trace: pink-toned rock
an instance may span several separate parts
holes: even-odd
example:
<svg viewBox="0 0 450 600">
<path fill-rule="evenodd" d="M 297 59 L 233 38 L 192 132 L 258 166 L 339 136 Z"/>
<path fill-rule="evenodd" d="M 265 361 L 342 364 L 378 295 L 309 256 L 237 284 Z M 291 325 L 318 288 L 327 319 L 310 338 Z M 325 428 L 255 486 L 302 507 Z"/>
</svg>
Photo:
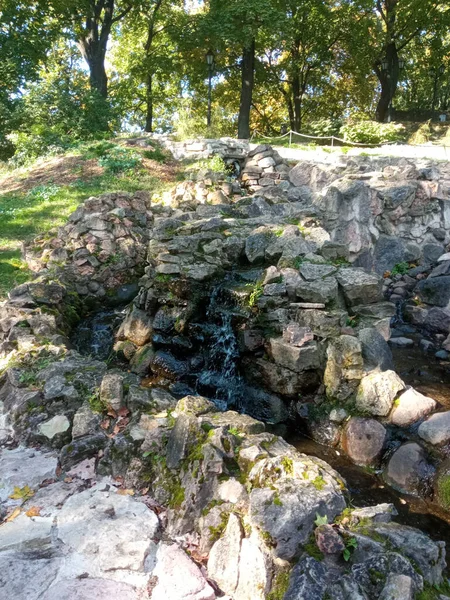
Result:
<svg viewBox="0 0 450 600">
<path fill-rule="evenodd" d="M 407 427 L 431 413 L 435 409 L 437 404 L 436 401 L 420 393 L 413 388 L 409 388 L 395 401 L 393 409 L 390 416 L 390 421 L 394 424 L 401 427 Z"/>
<path fill-rule="evenodd" d="M 317 527 L 314 532 L 317 546 L 322 553 L 327 554 L 334 554 L 341 553 L 345 549 L 345 545 L 342 539 L 336 531 L 331 525 L 325 524 Z"/>
<path fill-rule="evenodd" d="M 377 461 L 383 449 L 386 436 L 386 431 L 382 424 L 373 419 L 354 417 L 349 420 L 345 429 L 342 444 L 343 449 L 356 464 L 363 465 L 370 465 Z"/>
</svg>

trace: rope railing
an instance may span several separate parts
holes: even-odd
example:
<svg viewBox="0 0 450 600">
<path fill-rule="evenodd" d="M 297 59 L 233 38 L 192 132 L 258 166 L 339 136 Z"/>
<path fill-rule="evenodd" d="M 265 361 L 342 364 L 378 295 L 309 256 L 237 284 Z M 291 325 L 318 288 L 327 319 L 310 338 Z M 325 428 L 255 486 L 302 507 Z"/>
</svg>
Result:
<svg viewBox="0 0 450 600">
<path fill-rule="evenodd" d="M 250 141 L 255 137 L 257 137 L 269 140 L 273 140 L 282 139 L 289 136 L 289 146 L 292 146 L 292 139 L 293 135 L 312 140 L 330 140 L 332 148 L 334 146 L 334 142 L 339 142 L 343 144 L 357 147 L 376 148 L 382 146 L 393 145 L 397 145 L 397 142 L 387 142 L 380 144 L 374 144 L 353 142 L 348 140 L 345 140 L 336 136 L 313 136 L 296 132 L 291 130 L 286 133 L 279 136 L 274 136 L 272 137 L 266 136 L 255 130 L 251 136 Z M 448 146 L 440 144 L 430 146 L 429 144 L 404 144 L 411 147 L 444 148 L 446 155 Z"/>
</svg>

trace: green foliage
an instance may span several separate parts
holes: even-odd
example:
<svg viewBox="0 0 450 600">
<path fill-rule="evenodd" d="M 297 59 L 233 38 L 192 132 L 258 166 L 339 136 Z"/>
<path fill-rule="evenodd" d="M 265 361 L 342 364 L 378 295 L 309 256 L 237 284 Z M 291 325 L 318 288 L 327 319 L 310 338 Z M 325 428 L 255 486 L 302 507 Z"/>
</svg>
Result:
<svg viewBox="0 0 450 600">
<path fill-rule="evenodd" d="M 312 479 L 312 483 L 317 490 L 320 491 L 323 489 L 326 484 L 326 483 L 322 476 L 320 475 L 318 475 L 313 481 Z"/>
<path fill-rule="evenodd" d="M 343 552 L 343 556 L 344 560 L 348 562 L 350 559 L 354 551 L 358 546 L 357 541 L 355 537 L 351 537 L 346 540 L 345 544 L 345 548 Z"/>
<path fill-rule="evenodd" d="M 338 137 L 340 133 L 340 130 L 343 124 L 341 119 L 337 119 L 323 118 L 315 121 L 311 121 L 307 123 L 303 129 L 303 132 L 309 135 L 321 137 L 329 137 L 334 136 Z"/>
<path fill-rule="evenodd" d="M 24 502 L 31 498 L 34 494 L 35 492 L 27 485 L 25 485 L 25 486 L 21 488 L 17 486 L 14 486 L 14 490 L 12 494 L 9 496 L 11 499 L 21 500 Z"/>
<path fill-rule="evenodd" d="M 154 160 L 160 163 L 164 163 L 168 161 L 168 156 L 158 147 L 154 148 L 156 149 L 148 150 L 143 150 L 142 155 L 146 158 L 152 160 Z"/>
<path fill-rule="evenodd" d="M 92 411 L 95 413 L 103 414 L 107 412 L 108 408 L 106 404 L 102 401 L 98 392 L 97 392 L 88 396 L 87 400 Z"/>
<path fill-rule="evenodd" d="M 320 550 L 317 545 L 316 540 L 314 534 L 311 534 L 311 535 L 308 541 L 304 546 L 304 550 L 313 558 L 319 561 L 321 561 L 324 559 L 324 555 Z"/>
<path fill-rule="evenodd" d="M 410 269 L 411 268 L 408 262 L 401 262 L 401 263 L 397 263 L 393 268 L 391 272 L 392 277 L 393 276 L 398 275 L 403 275 L 407 273 Z"/>
<path fill-rule="evenodd" d="M 99 165 L 105 168 L 106 172 L 117 174 L 118 173 L 135 169 L 141 162 L 141 156 L 133 150 L 124 147 L 114 146 L 113 148 L 106 150 L 99 160 Z"/>
<path fill-rule="evenodd" d="M 314 522 L 315 525 L 317 526 L 324 525 L 328 524 L 328 519 L 327 515 L 321 516 L 317 513 L 316 514 L 316 518 Z"/>
<path fill-rule="evenodd" d="M 443 595 L 447 596 L 450 595 L 450 585 L 446 579 L 442 584 L 438 585 L 432 585 L 425 581 L 424 582 L 424 587 L 423 591 L 418 593 L 415 600 L 439 600 Z"/>
<path fill-rule="evenodd" d="M 403 140 L 403 125 L 394 123 L 380 123 L 373 121 L 357 121 L 350 122 L 342 126 L 340 132 L 341 136 L 347 141 L 363 144 L 379 145 L 391 142 L 399 142 Z"/>
<path fill-rule="evenodd" d="M 251 308 L 255 307 L 259 298 L 263 295 L 263 286 L 262 282 L 257 282 L 253 288 L 248 300 L 248 306 Z"/>
<path fill-rule="evenodd" d="M 438 478 L 437 485 L 437 493 L 439 501 L 442 507 L 446 509 L 450 509 L 450 475 L 442 475 Z"/>
<path fill-rule="evenodd" d="M 276 574 L 273 581 L 271 590 L 267 596 L 267 600 L 283 600 L 287 591 L 289 586 L 290 576 L 290 571 L 284 571 Z"/>
</svg>

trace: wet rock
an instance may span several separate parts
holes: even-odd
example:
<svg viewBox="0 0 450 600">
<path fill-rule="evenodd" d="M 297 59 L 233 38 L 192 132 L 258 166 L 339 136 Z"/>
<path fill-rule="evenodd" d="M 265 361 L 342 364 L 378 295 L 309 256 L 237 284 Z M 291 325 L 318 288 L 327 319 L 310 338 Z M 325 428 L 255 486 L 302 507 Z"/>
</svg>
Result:
<svg viewBox="0 0 450 600">
<path fill-rule="evenodd" d="M 373 419 L 369 419 L 354 417 L 349 420 L 344 430 L 342 442 L 343 449 L 356 464 L 363 465 L 367 465 L 374 464 L 380 456 L 384 447 L 386 436 L 386 430 L 379 422 Z"/>
<path fill-rule="evenodd" d="M 378 275 L 368 273 L 362 269 L 352 268 L 344 268 L 339 270 L 336 276 L 338 282 L 342 289 L 347 302 L 351 307 L 359 304 L 370 304 L 382 301 L 382 280 Z"/>
<path fill-rule="evenodd" d="M 151 363 L 151 369 L 156 374 L 174 381 L 178 380 L 186 374 L 188 370 L 188 366 L 186 362 L 176 359 L 171 353 L 157 350 Z"/>
<path fill-rule="evenodd" d="M 339 554 L 345 549 L 345 545 L 342 539 L 334 528 L 330 525 L 320 525 L 315 529 L 314 533 L 317 545 L 320 551 L 324 554 Z"/>
<path fill-rule="evenodd" d="M 150 367 L 155 356 L 155 352 L 152 343 L 143 346 L 133 353 L 133 355 L 130 361 L 130 368 L 132 372 L 138 375 L 144 376 L 148 374 L 150 370 Z"/>
<path fill-rule="evenodd" d="M 436 402 L 432 399 L 411 388 L 402 393 L 399 398 L 395 401 L 393 410 L 390 415 L 390 421 L 395 425 L 402 427 L 407 427 L 431 413 L 436 407 Z"/>
<path fill-rule="evenodd" d="M 414 345 L 414 341 L 411 339 L 403 337 L 392 337 L 390 340 L 390 344 L 396 347 L 402 348 L 406 348 L 411 347 Z"/>
<path fill-rule="evenodd" d="M 120 340 L 128 340 L 138 346 L 143 346 L 150 341 L 153 333 L 152 321 L 146 312 L 136 308 L 134 308 L 127 316 L 123 322 L 117 334 L 117 338 Z"/>
<path fill-rule="evenodd" d="M 156 583 L 152 590 L 151 595 L 152 600 L 196 600 L 214 600 L 216 596 L 212 588 L 208 583 L 198 567 L 188 556 L 184 551 L 175 544 L 161 543 L 156 553 L 155 566 L 151 573 L 152 578 Z"/>
<path fill-rule="evenodd" d="M 354 336 L 342 335 L 329 342 L 327 349 L 327 362 L 324 375 L 324 384 L 326 388 L 328 396 L 344 400 L 350 396 L 355 390 L 359 383 L 363 375 L 363 360 L 361 343 Z"/>
<path fill-rule="evenodd" d="M 312 437 L 317 442 L 321 444 L 331 446 L 333 447 L 338 445 L 341 437 L 341 429 L 337 424 L 330 419 L 324 419 L 317 421 L 311 421 L 307 424 Z"/>
<path fill-rule="evenodd" d="M 255 330 L 247 329 L 243 331 L 239 331 L 238 341 L 240 346 L 241 350 L 245 352 L 253 352 L 264 345 L 264 338 L 259 330 Z"/>
<path fill-rule="evenodd" d="M 390 503 L 384 503 L 371 507 L 357 508 L 352 511 L 351 517 L 351 521 L 356 523 L 369 519 L 374 523 L 389 523 L 393 517 L 399 515 L 394 505 Z"/>
<path fill-rule="evenodd" d="M 382 335 L 375 328 L 366 328 L 360 330 L 358 333 L 358 337 L 361 343 L 362 354 L 364 362 L 364 366 L 368 369 L 380 369 L 381 371 L 392 370 L 394 369 L 394 365 L 392 353 L 387 343 Z"/>
<path fill-rule="evenodd" d="M 444 444 L 450 440 L 450 411 L 446 411 L 441 413 L 437 413 L 431 416 L 419 426 L 418 433 L 423 440 L 431 444 L 436 445 Z"/>
<path fill-rule="evenodd" d="M 316 342 L 310 343 L 301 347 L 296 347 L 286 343 L 280 338 L 276 339 L 272 338 L 269 342 L 272 356 L 275 363 L 292 371 L 299 373 L 305 370 L 319 368 L 319 356 Z"/>
<path fill-rule="evenodd" d="M 440 277 L 430 278 L 420 281 L 417 286 L 415 291 L 420 300 L 424 303 L 445 308 L 448 306 L 450 299 L 450 276 L 442 276 Z"/>
<path fill-rule="evenodd" d="M 425 451 L 421 446 L 414 442 L 408 442 L 399 447 L 391 457 L 384 472 L 384 477 L 387 483 L 399 491 L 409 494 L 420 496 L 427 493 L 429 482 L 433 475 L 435 470 L 429 462 Z"/>
<path fill-rule="evenodd" d="M 356 400 L 356 404 L 359 409 L 376 416 L 386 416 L 390 411 L 397 394 L 405 388 L 405 384 L 394 371 L 389 370 L 384 372 L 374 372 L 364 377 L 361 381 L 357 391 Z"/>
<path fill-rule="evenodd" d="M 119 410 L 123 405 L 124 396 L 123 387 L 123 376 L 116 373 L 107 373 L 103 378 L 100 389 L 100 399 L 106 406 L 110 406 L 115 411 Z"/>
<path fill-rule="evenodd" d="M 100 434 L 91 435 L 76 439 L 62 448 L 60 455 L 60 461 L 62 469 L 67 469 L 79 462 L 97 455 L 99 451 L 106 447 L 108 439 L 104 434 L 98 433 Z"/>
</svg>

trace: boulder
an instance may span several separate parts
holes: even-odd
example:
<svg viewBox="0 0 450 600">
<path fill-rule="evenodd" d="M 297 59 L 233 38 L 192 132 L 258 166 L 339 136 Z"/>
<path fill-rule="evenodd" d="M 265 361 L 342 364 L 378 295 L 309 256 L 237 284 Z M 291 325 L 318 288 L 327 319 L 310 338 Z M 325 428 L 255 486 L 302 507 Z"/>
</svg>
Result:
<svg viewBox="0 0 450 600">
<path fill-rule="evenodd" d="M 124 398 L 123 385 L 123 376 L 117 373 L 107 373 L 103 378 L 100 389 L 100 398 L 103 403 L 116 411 L 122 407 Z"/>
<path fill-rule="evenodd" d="M 394 368 L 394 363 L 392 353 L 384 337 L 374 328 L 363 328 L 358 333 L 358 338 L 361 343 L 361 347 L 364 365 L 367 370 L 378 369 L 382 371 L 393 370 Z"/>
<path fill-rule="evenodd" d="M 394 371 L 389 370 L 384 372 L 374 372 L 364 377 L 361 381 L 357 391 L 356 402 L 358 409 L 376 416 L 387 416 L 391 409 L 397 394 L 405 388 L 405 384 Z"/>
<path fill-rule="evenodd" d="M 351 307 L 360 304 L 370 304 L 382 301 L 382 278 L 372 273 L 367 273 L 364 269 L 356 268 L 340 268 L 336 276 L 337 280 L 343 291 L 346 300 Z"/>
<path fill-rule="evenodd" d="M 228 519 L 228 524 L 222 537 L 215 543 L 210 552 L 208 563 L 208 576 L 215 581 L 223 592 L 232 596 L 234 596 L 238 583 L 239 573 L 239 556 L 241 548 L 241 542 L 244 536 L 243 530 L 238 515 L 231 513 Z"/>
<path fill-rule="evenodd" d="M 328 396 L 343 400 L 347 399 L 355 390 L 359 382 L 363 375 L 363 366 L 362 349 L 361 344 L 357 338 L 349 335 L 342 335 L 329 342 L 327 349 L 327 362 L 324 375 L 324 384 L 326 388 Z"/>
<path fill-rule="evenodd" d="M 272 235 L 269 229 L 261 228 L 261 231 L 257 230 L 248 236 L 245 243 L 245 254 L 249 262 L 253 264 L 264 261 L 266 249 L 270 244 Z"/>
<path fill-rule="evenodd" d="M 415 596 L 415 588 L 413 579 L 407 575 L 390 573 L 386 580 L 386 583 L 380 594 L 379 600 L 414 600 Z"/>
<path fill-rule="evenodd" d="M 65 415 L 57 415 L 50 419 L 40 424 L 38 429 L 40 434 L 51 440 L 57 435 L 65 433 L 70 427 L 70 422 Z"/>
<path fill-rule="evenodd" d="M 433 445 L 440 445 L 446 443 L 450 440 L 450 411 L 444 411 L 446 412 L 437 413 L 431 416 L 419 426 L 418 433 L 423 440 Z"/>
<path fill-rule="evenodd" d="M 297 373 L 320 367 L 319 354 L 316 342 L 311 342 L 301 347 L 293 346 L 285 342 L 280 338 L 273 338 L 269 340 L 271 354 L 275 363 Z"/>
<path fill-rule="evenodd" d="M 419 299 L 426 304 L 445 308 L 448 307 L 450 299 L 450 276 L 442 276 L 440 277 L 430 278 L 419 281 L 415 291 Z"/>
<path fill-rule="evenodd" d="M 400 427 L 408 427 L 426 416 L 435 410 L 437 404 L 436 401 L 420 393 L 413 388 L 409 388 L 399 396 L 399 397 L 394 403 L 394 407 L 389 418 L 390 422 Z"/>
<path fill-rule="evenodd" d="M 345 545 L 342 539 L 335 529 L 331 525 L 325 524 L 317 527 L 314 532 L 316 543 L 320 551 L 324 554 L 339 554 L 345 549 Z"/>
<path fill-rule="evenodd" d="M 332 275 L 337 272 L 337 268 L 331 265 L 313 264 L 314 263 L 305 262 L 300 266 L 299 271 L 302 276 L 306 281 L 310 281 L 321 280 L 326 277 Z"/>
<path fill-rule="evenodd" d="M 153 333 L 152 321 L 147 313 L 139 309 L 134 307 L 124 320 L 117 334 L 117 338 L 120 340 L 128 340 L 138 346 L 143 346 L 150 341 Z"/>
<path fill-rule="evenodd" d="M 373 419 L 369 419 L 356 417 L 352 417 L 347 424 L 344 430 L 342 442 L 342 446 L 344 450 L 355 463 L 361 465 L 370 465 L 375 463 L 379 458 L 383 450 L 386 438 L 386 431 L 382 424 Z"/>
<path fill-rule="evenodd" d="M 328 277 L 322 280 L 308 281 L 300 283 L 296 288 L 295 292 L 297 297 L 304 302 L 319 303 L 327 304 L 330 302 L 337 300 L 338 287 L 335 277 Z"/>
<path fill-rule="evenodd" d="M 434 474 L 435 470 L 429 462 L 425 451 L 421 446 L 414 442 L 407 442 L 399 447 L 391 457 L 384 471 L 384 478 L 387 483 L 399 491 L 405 493 L 417 496 L 420 496 L 427 493 L 430 480 Z"/>
</svg>

